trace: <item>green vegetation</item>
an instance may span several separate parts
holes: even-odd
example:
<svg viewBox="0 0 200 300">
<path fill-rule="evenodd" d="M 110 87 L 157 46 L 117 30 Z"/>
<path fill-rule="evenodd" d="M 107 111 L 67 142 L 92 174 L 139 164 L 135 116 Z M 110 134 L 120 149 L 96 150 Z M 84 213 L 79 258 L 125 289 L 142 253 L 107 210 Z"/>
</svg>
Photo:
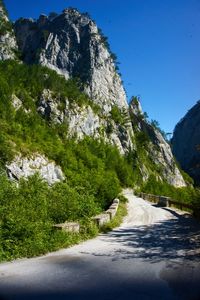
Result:
<svg viewBox="0 0 200 300">
<path fill-rule="evenodd" d="M 168 142 L 168 137 L 166 132 L 160 128 L 160 125 L 158 121 L 156 120 L 151 120 L 150 124 L 161 133 L 161 134 L 165 140 L 166 141 Z"/>
<path fill-rule="evenodd" d="M 114 105 L 112 108 L 110 113 L 111 115 L 112 120 L 118 125 L 125 126 L 126 128 L 126 126 L 130 119 L 129 120 L 129 116 L 127 110 L 125 108 L 121 110 L 119 108 L 117 105 Z"/>
<path fill-rule="evenodd" d="M 10 22 L 6 21 L 2 18 L 0 18 L 0 35 L 3 35 L 7 33 L 8 32 L 12 32 L 12 24 Z"/>
<path fill-rule="evenodd" d="M 100 211 L 98 204 L 93 196 L 86 193 L 80 193 L 71 187 L 66 183 L 58 183 L 51 188 L 36 175 L 26 180 L 21 180 L 18 187 L 7 179 L 5 175 L 0 175 L 0 261 L 12 259 L 23 256 L 29 257 L 40 254 L 73 244 L 81 240 L 94 235 L 98 232 L 95 226 L 90 223 L 89 218 Z M 81 233 L 77 234 L 63 233 L 53 228 L 53 224 L 67 220 L 79 220 L 81 223 Z"/>
<path fill-rule="evenodd" d="M 165 182 L 162 182 L 159 180 L 153 175 L 151 175 L 146 183 L 143 184 L 140 190 L 145 193 L 147 193 L 157 195 L 161 195 L 166 196 L 178 201 L 189 204 L 193 203 L 197 209 L 198 206 L 200 209 L 200 200 L 199 202 L 200 196 L 200 191 L 199 189 L 195 189 L 191 186 L 176 188 L 172 186 Z"/>
<path fill-rule="evenodd" d="M 0 35 L 3 35 L 7 33 L 8 32 L 12 32 L 12 25 L 10 21 L 6 21 L 4 18 L 4 17 L 1 16 L 1 13 L 0 16 Z M 7 11 L 5 7 L 5 5 L 3 1 L 4 0 L 0 0 L 0 5 L 3 9 L 4 14 L 7 15 Z"/>
<path fill-rule="evenodd" d="M 125 156 L 121 156 L 117 148 L 107 144 L 102 140 L 96 140 L 86 137 L 80 142 L 68 138 L 68 123 L 56 124 L 52 121 L 41 117 L 37 110 L 37 105 L 44 89 L 49 89 L 53 94 L 61 112 L 65 109 L 66 98 L 72 108 L 74 104 L 81 106 L 91 106 L 93 110 L 100 110 L 84 93 L 80 92 L 79 85 L 76 80 L 66 80 L 55 72 L 44 67 L 34 65 L 29 66 L 12 61 L 0 62 L 0 182 L 0 260 L 8 260 L 20 257 L 37 255 L 76 243 L 86 238 L 96 235 L 98 231 L 96 227 L 91 221 L 91 217 L 103 211 L 109 207 L 112 201 L 120 192 L 122 187 L 141 186 L 141 166 L 145 165 L 157 177 L 162 173 L 159 166 L 155 164 L 147 154 L 146 148 L 149 144 L 149 139 L 146 133 L 139 132 L 135 134 L 135 140 L 138 151 L 130 150 Z M 11 161 L 17 153 L 27 156 L 37 152 L 44 155 L 61 166 L 66 179 L 62 182 L 49 187 L 37 174 L 27 180 L 22 180 L 17 184 L 9 181 L 4 173 L 5 164 Z M 141 187 L 144 192 L 156 193 L 166 195 L 189 202 L 191 196 L 195 201 L 197 207 L 199 204 L 197 195 L 192 187 L 181 189 L 176 189 L 164 183 L 158 182 L 151 176 L 148 182 Z M 78 221 L 82 225 L 80 234 L 68 234 L 54 229 L 53 224 L 65 222 L 66 221 Z M 118 126 L 126 126 L 128 119 L 127 111 L 119 110 L 115 105 L 111 112 L 111 118 Z M 118 225 L 125 213 L 125 205 L 121 203 L 117 218 L 105 226 L 104 230 L 109 230 Z M 13 95 L 17 96 L 23 105 L 16 110 L 13 106 Z"/>
<path fill-rule="evenodd" d="M 119 70 L 119 64 L 120 64 L 117 60 L 117 56 L 116 54 L 112 52 L 110 45 L 108 41 L 108 37 L 105 36 L 103 32 L 99 27 L 98 30 L 98 34 L 99 34 L 101 38 L 101 42 L 108 51 L 110 53 L 111 59 L 112 59 L 115 66 L 115 70 L 118 74 L 120 76 L 122 75 L 118 72 Z"/>
<path fill-rule="evenodd" d="M 121 200 L 115 217 L 109 222 L 103 225 L 100 229 L 101 232 L 106 233 L 112 230 L 117 227 L 122 223 L 123 219 L 127 214 L 126 199 L 122 198 L 123 200 L 122 202 Z"/>
<path fill-rule="evenodd" d="M 96 227 L 91 223 L 90 217 L 108 208 L 112 201 L 121 191 L 121 187 L 132 185 L 134 179 L 132 169 L 126 157 L 122 157 L 116 148 L 99 140 L 95 140 L 91 138 L 86 138 L 78 143 L 74 140 L 67 137 L 67 124 L 56 124 L 41 117 L 37 111 L 37 104 L 44 89 L 49 89 L 53 92 L 60 103 L 64 103 L 65 98 L 69 99 L 71 106 L 74 102 L 80 105 L 90 105 L 90 101 L 87 96 L 80 92 L 74 80 L 67 81 L 49 69 L 39 66 L 28 66 L 11 61 L 0 63 L 0 165 L 3 170 L 6 163 L 12 160 L 17 152 L 27 156 L 35 152 L 43 154 L 60 165 L 67 180 L 50 187 L 36 175 L 26 180 L 21 180 L 18 186 L 8 180 L 3 173 L 0 178 L 0 260 L 7 260 L 19 257 L 36 255 L 75 243 L 80 240 L 98 233 Z M 65 234 L 54 229 L 51 225 L 65 221 L 79 221 L 82 225 L 80 235 Z M 15 110 L 12 104 L 12 94 L 18 96 L 24 106 Z"/>
</svg>

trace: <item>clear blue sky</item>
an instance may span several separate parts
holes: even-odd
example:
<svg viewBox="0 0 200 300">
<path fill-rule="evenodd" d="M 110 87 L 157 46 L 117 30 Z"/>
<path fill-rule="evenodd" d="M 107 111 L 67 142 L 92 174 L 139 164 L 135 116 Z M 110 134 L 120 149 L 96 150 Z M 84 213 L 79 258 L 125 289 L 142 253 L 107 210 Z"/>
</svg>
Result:
<svg viewBox="0 0 200 300">
<path fill-rule="evenodd" d="M 190 108 L 200 99 L 200 0 L 47 0 L 5 0 L 6 5 L 11 19 L 15 20 L 20 17 L 28 17 L 37 18 L 40 13 L 60 12 L 65 8 L 69 6 L 77 8 L 82 12 L 88 12 L 109 39 L 112 51 L 117 54 L 118 60 L 120 63 L 120 69 L 129 100 L 132 95 L 140 95 L 143 110 L 147 112 L 150 119 L 156 119 L 160 124 L 161 128 L 167 132 L 172 132 L 175 125 L 186 112 Z"/>
</svg>

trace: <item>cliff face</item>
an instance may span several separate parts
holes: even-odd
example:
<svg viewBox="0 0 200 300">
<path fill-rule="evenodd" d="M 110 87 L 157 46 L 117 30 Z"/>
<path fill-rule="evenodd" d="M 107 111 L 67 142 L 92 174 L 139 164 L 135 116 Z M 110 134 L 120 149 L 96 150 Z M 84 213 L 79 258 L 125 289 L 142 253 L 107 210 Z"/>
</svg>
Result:
<svg viewBox="0 0 200 300">
<path fill-rule="evenodd" d="M 90 98 L 82 105 L 67 98 L 61 100 L 60 94 L 45 87 L 34 101 L 36 106 L 37 113 L 50 123 L 60 125 L 64 124 L 63 128 L 67 128 L 67 136 L 80 140 L 87 136 L 97 139 L 101 139 L 116 146 L 122 155 L 132 152 L 137 153 L 136 163 L 145 182 L 152 173 L 156 175 L 158 179 L 164 180 L 177 187 L 186 185 L 177 167 L 168 144 L 163 138 L 159 131 L 154 128 L 145 120 L 139 103 L 132 102 L 129 108 L 122 82 L 116 68 L 115 55 L 111 53 L 107 40 L 100 31 L 93 20 L 86 14 L 82 14 L 71 8 L 65 10 L 60 14 L 41 15 L 38 20 L 26 19 L 20 19 L 15 23 L 14 28 L 18 46 L 24 62 L 28 64 L 40 64 L 54 70 L 66 78 L 78 78 L 82 89 Z M 12 98 L 13 107 L 17 110 L 21 109 L 28 114 L 29 110 L 23 107 L 23 100 L 13 93 Z M 4 39 L 7 35 L 6 46 L 11 45 L 12 51 L 17 47 L 12 31 L 5 31 Z M 0 57 L 15 58 L 13 52 L 6 56 L 4 48 L 1 48 Z M 147 140 L 142 144 L 138 141 L 145 136 Z M 5 13 L 3 18 L 8 22 Z M 143 157 L 139 153 L 146 153 Z"/>
<path fill-rule="evenodd" d="M 120 114 L 124 110 L 128 115 L 128 107 L 124 90 L 121 80 L 116 70 L 115 63 L 109 50 L 107 49 L 105 37 L 101 35 L 95 23 L 89 18 L 87 14 L 80 14 L 76 9 L 65 9 L 62 14 L 50 16 L 41 15 L 37 21 L 30 19 L 19 19 L 15 24 L 15 31 L 19 48 L 22 53 L 23 59 L 27 64 L 37 63 L 48 67 L 65 76 L 66 79 L 71 78 L 79 78 L 83 89 L 94 102 L 99 105 L 101 112 L 101 116 L 98 116 L 92 112 L 91 108 L 85 107 L 80 108 L 75 106 L 70 110 L 67 106 L 63 114 L 55 119 L 56 104 L 55 100 L 51 96 L 51 91 L 45 95 L 40 103 L 39 112 L 46 116 L 50 111 L 50 117 L 57 122 L 62 122 L 63 119 L 68 120 L 70 135 L 76 135 L 79 140 L 87 135 L 97 138 L 103 135 L 104 139 L 117 146 L 122 154 L 126 152 L 133 146 L 131 140 L 133 133 L 130 120 L 127 127 L 124 128 L 115 122 L 111 120 L 112 109 L 117 107 Z M 111 124 L 112 130 L 107 134 L 107 128 Z M 49 106 L 45 109 L 44 105 Z M 58 115 L 61 112 L 57 111 Z"/>
<path fill-rule="evenodd" d="M 97 106 L 95 110 L 91 103 L 86 103 L 83 105 L 79 105 L 76 103 L 70 104 L 68 99 L 65 99 L 64 107 L 62 111 L 58 108 L 62 105 L 59 96 L 54 94 L 52 91 L 44 89 L 42 93 L 39 100 L 37 109 L 38 113 L 42 115 L 45 119 L 49 120 L 54 123 L 59 124 L 66 123 L 68 128 L 68 133 L 69 137 L 75 137 L 79 140 L 82 140 L 86 135 L 93 138 L 98 139 L 104 138 L 102 139 L 113 145 L 117 146 L 121 154 L 125 154 L 131 149 L 133 148 L 132 138 L 134 133 L 131 124 L 127 110 L 125 108 L 125 114 L 127 117 L 126 124 L 122 124 L 123 121 L 122 113 L 118 107 L 114 106 L 109 113 L 101 112 L 101 106 Z M 113 111 L 117 110 L 117 116 L 122 118 L 122 120 L 117 120 L 117 118 L 113 116 Z"/>
<path fill-rule="evenodd" d="M 172 141 L 172 145 L 173 153 L 183 170 L 187 172 L 195 181 L 199 186 L 200 182 L 200 126 L 199 128 L 200 120 L 200 102 L 197 102 L 187 113 L 180 121 L 175 127 L 173 136 Z"/>
<path fill-rule="evenodd" d="M 143 114 L 141 106 L 138 100 L 134 99 L 130 104 L 130 113 L 133 125 L 135 129 L 135 134 L 137 142 L 135 143 L 141 148 L 137 150 L 138 154 L 138 159 L 140 162 L 141 158 L 140 154 L 142 151 L 143 161 L 143 168 L 140 170 L 144 178 L 151 174 L 162 180 L 163 179 L 171 185 L 178 187 L 186 186 L 185 182 L 177 166 L 172 153 L 170 146 L 164 138 L 159 130 L 150 124 L 145 118 Z"/>
<path fill-rule="evenodd" d="M 16 57 L 17 45 L 13 29 L 11 23 L 10 23 L 8 18 L 3 4 L 1 0 L 0 2 L 0 60 L 2 60 L 15 59 Z"/>
<path fill-rule="evenodd" d="M 83 84 L 85 90 L 91 99 L 95 100 L 99 104 L 100 104 L 105 112 L 109 112 L 112 106 L 116 105 L 121 108 L 127 106 L 126 97 L 121 80 L 115 69 L 115 63 L 113 59 L 113 55 L 107 50 L 105 37 L 100 34 L 95 23 L 89 18 L 87 14 L 80 14 L 76 9 L 65 9 L 61 15 L 47 16 L 42 15 L 36 22 L 31 19 L 20 19 L 15 24 L 15 31 L 19 47 L 22 52 L 25 63 L 38 63 L 55 70 L 60 74 L 63 74 L 66 78 L 73 77 L 79 78 Z"/>
</svg>

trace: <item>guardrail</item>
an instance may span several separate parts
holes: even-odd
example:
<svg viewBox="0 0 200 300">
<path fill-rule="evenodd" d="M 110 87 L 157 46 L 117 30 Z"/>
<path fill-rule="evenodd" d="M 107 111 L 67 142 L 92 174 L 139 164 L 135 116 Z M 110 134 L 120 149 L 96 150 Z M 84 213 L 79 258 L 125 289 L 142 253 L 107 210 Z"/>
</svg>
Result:
<svg viewBox="0 0 200 300">
<path fill-rule="evenodd" d="M 108 210 L 94 217 L 92 217 L 92 219 L 96 224 L 99 228 L 100 227 L 112 220 L 115 216 L 117 212 L 120 200 L 116 198 L 117 199 L 114 199 Z M 67 221 L 65 222 L 60 224 L 56 224 L 52 226 L 55 228 L 66 232 L 71 232 L 78 233 L 80 230 L 80 224 L 76 222 L 67 222 Z"/>
<path fill-rule="evenodd" d="M 194 212 L 194 208 L 192 204 L 189 204 L 181 202 L 178 201 L 170 198 L 171 197 L 159 196 L 150 194 L 142 193 L 142 192 L 138 194 L 138 195 L 145 200 L 147 200 L 158 204 L 158 206 L 163 207 L 167 207 L 174 206 L 182 210 L 187 209 L 188 209 L 193 212 Z"/>
<path fill-rule="evenodd" d="M 98 227 L 100 227 L 112 220 L 115 216 L 117 212 L 120 200 L 116 198 L 117 199 L 114 199 L 112 204 L 110 205 L 109 209 L 101 214 L 96 216 L 92 218 L 94 222 L 95 222 Z"/>
</svg>

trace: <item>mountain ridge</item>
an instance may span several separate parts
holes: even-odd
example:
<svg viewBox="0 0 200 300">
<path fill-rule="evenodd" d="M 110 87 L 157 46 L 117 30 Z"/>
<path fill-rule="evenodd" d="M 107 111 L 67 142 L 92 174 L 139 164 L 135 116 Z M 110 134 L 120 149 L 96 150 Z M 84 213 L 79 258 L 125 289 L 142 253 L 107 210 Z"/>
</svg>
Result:
<svg viewBox="0 0 200 300">
<path fill-rule="evenodd" d="M 185 115 L 177 124 L 174 130 L 172 141 L 171 140 L 173 153 L 183 170 L 189 174 L 194 180 L 198 186 L 200 183 L 200 170 L 199 166 L 200 160 L 200 154 L 199 150 L 200 140 L 199 138 L 200 134 L 199 130 L 200 112 L 200 101 L 198 101 Z"/>
<path fill-rule="evenodd" d="M 61 97 L 61 91 L 56 93 L 50 89 L 44 87 L 37 96 L 36 109 L 41 116 L 53 124 L 67 124 L 68 137 L 81 140 L 88 136 L 97 139 L 101 139 L 117 147 L 121 154 L 126 155 L 130 152 L 136 153 L 136 166 L 143 182 L 147 180 L 152 173 L 159 180 L 163 180 L 175 186 L 185 186 L 184 180 L 172 156 L 170 147 L 159 132 L 144 119 L 143 112 L 132 107 L 140 105 L 134 101 L 128 106 L 124 89 L 121 79 L 116 69 L 115 63 L 116 59 L 108 47 L 107 39 L 102 34 L 93 20 L 86 14 L 82 14 L 72 8 L 63 10 L 60 15 L 51 14 L 50 16 L 41 15 L 38 20 L 26 19 L 21 18 L 15 22 L 14 27 L 17 43 L 24 63 L 31 65 L 38 64 L 52 69 L 69 80 L 78 77 L 80 89 L 86 93 L 90 100 L 80 100 L 86 103 L 82 105 L 75 103 L 71 104 L 67 96 Z M 14 92 L 12 96 L 18 98 L 18 104 L 22 100 Z M 142 135 L 147 140 L 142 142 Z M 92 104 L 96 105 L 96 110 Z M 146 144 L 146 149 L 142 143 Z"/>
</svg>

